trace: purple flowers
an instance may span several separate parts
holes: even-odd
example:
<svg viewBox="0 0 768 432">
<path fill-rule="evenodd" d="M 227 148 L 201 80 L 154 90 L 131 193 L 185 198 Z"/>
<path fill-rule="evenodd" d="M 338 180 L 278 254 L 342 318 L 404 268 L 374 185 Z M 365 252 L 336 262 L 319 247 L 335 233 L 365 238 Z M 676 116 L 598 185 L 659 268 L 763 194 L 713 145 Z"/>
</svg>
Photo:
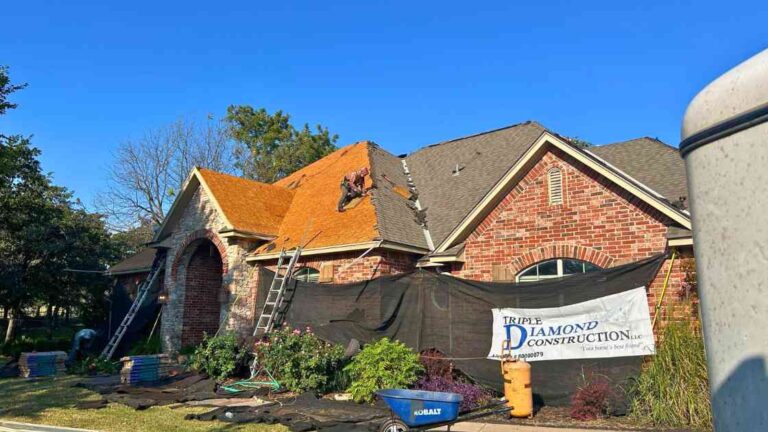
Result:
<svg viewBox="0 0 768 432">
<path fill-rule="evenodd" d="M 464 412 L 483 405 L 491 399 L 491 394 L 485 389 L 477 385 L 438 376 L 432 378 L 425 376 L 418 381 L 414 388 L 421 390 L 457 393 L 462 395 L 463 399 L 460 406 L 460 411 Z"/>
</svg>

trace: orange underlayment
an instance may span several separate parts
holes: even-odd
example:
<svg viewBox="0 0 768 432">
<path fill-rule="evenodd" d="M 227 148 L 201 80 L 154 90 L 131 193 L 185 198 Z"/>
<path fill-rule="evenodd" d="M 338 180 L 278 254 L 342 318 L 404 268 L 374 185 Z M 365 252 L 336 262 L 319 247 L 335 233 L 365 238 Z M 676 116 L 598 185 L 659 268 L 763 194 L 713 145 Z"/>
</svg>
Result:
<svg viewBox="0 0 768 432">
<path fill-rule="evenodd" d="M 283 218 L 288 211 L 294 194 L 291 190 L 273 185 L 245 179 L 205 169 L 199 169 L 201 176 L 234 229 L 254 233 L 270 235 L 277 235 Z"/>
<path fill-rule="evenodd" d="M 228 175 L 205 169 L 199 169 L 204 181 L 233 227 L 237 230 L 277 236 L 275 240 L 257 249 L 255 254 L 277 252 L 282 248 L 290 249 L 302 243 L 307 249 L 375 241 L 379 236 L 376 214 L 370 196 L 366 196 L 353 205 L 348 205 L 345 212 L 337 212 L 337 204 L 341 193 L 340 184 L 345 174 L 367 167 L 370 171 L 369 142 L 360 142 L 343 148 L 271 185 Z M 366 189 L 372 185 L 371 177 L 367 175 L 365 183 Z"/>
<path fill-rule="evenodd" d="M 373 241 L 379 237 L 376 214 L 370 196 L 365 196 L 358 204 L 342 213 L 337 212 L 337 205 L 340 195 L 340 184 L 345 174 L 367 167 L 370 172 L 369 143 L 364 141 L 344 147 L 283 179 L 273 184 L 293 190 L 294 194 L 293 201 L 280 226 L 278 239 L 258 249 L 256 253 L 276 252 L 283 248 L 291 248 L 301 244 L 308 248 L 325 247 Z M 372 185 L 371 178 L 367 175 L 365 183 L 366 189 Z"/>
</svg>

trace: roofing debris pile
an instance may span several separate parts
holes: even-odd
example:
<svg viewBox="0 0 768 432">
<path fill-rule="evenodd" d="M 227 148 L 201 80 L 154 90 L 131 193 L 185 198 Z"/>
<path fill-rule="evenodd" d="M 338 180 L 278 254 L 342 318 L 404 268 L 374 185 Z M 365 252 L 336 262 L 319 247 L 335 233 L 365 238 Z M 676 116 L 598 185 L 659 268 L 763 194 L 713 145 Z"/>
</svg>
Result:
<svg viewBox="0 0 768 432">
<path fill-rule="evenodd" d="M 293 431 L 325 430 L 344 431 L 377 430 L 379 423 L 390 414 L 384 405 L 360 405 L 350 401 L 339 401 L 317 398 L 313 393 L 305 393 L 297 396 L 284 393 L 271 393 L 269 387 L 232 393 L 221 388 L 214 380 L 201 375 L 184 374 L 176 377 L 169 378 L 155 386 L 132 386 L 119 383 L 116 377 L 99 377 L 87 378 L 76 385 L 102 394 L 101 400 L 79 403 L 78 409 L 96 409 L 105 407 L 109 403 L 119 403 L 140 410 L 156 406 L 169 406 L 173 408 L 184 406 L 213 407 L 211 411 L 200 414 L 188 414 L 185 419 L 207 421 L 216 420 L 235 423 L 283 424 Z"/>
<path fill-rule="evenodd" d="M 62 351 L 53 351 L 51 352 L 42 352 L 22 353 L 19 360 L 19 364 L 20 376 L 25 378 L 58 375 L 66 372 L 65 362 L 67 359 L 67 354 Z"/>
</svg>

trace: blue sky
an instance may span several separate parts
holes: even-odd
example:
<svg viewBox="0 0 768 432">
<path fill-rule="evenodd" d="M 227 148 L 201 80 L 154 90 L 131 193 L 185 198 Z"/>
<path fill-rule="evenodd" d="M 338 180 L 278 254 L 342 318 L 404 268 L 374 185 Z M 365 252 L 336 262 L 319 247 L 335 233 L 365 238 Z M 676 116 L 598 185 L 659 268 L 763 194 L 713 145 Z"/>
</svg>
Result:
<svg viewBox="0 0 768 432">
<path fill-rule="evenodd" d="M 321 123 L 340 135 L 339 145 L 370 138 L 397 155 L 424 145 L 534 119 L 557 132 L 600 144 L 649 135 L 676 146 L 684 108 L 697 91 L 723 72 L 766 47 L 768 40 L 768 7 L 765 2 L 645 1 L 428 2 L 424 1 L 392 2 L 357 1 L 343 2 L 219 2 L 169 1 L 94 2 L 25 0 L 3 5 L 3 29 L 0 38 L 0 63 L 10 66 L 13 80 L 30 84 L 13 98 L 21 106 L 0 119 L 0 133 L 34 134 L 33 143 L 43 150 L 43 166 L 88 205 L 103 185 L 113 150 L 121 141 L 184 116 L 201 120 L 209 113 L 220 117 L 229 104 L 247 104 L 290 112 L 296 123 Z"/>
</svg>

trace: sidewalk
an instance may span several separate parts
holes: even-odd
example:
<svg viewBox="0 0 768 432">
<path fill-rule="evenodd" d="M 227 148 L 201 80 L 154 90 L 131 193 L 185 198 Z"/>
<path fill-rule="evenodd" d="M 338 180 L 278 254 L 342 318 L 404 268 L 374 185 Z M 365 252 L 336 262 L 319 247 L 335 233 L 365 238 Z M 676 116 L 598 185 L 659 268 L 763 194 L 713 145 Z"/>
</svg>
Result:
<svg viewBox="0 0 768 432">
<path fill-rule="evenodd" d="M 481 423 L 470 422 L 464 422 L 451 426 L 451 432 L 617 432 L 603 429 L 560 428 L 535 426 L 504 424 Z M 430 429 L 436 431 L 447 431 L 447 427 L 444 426 L 439 428 Z"/>
<path fill-rule="evenodd" d="M 6 421 L 0 420 L 0 432 L 96 432 L 88 430 L 72 428 L 40 425 L 35 424 Z"/>
</svg>

